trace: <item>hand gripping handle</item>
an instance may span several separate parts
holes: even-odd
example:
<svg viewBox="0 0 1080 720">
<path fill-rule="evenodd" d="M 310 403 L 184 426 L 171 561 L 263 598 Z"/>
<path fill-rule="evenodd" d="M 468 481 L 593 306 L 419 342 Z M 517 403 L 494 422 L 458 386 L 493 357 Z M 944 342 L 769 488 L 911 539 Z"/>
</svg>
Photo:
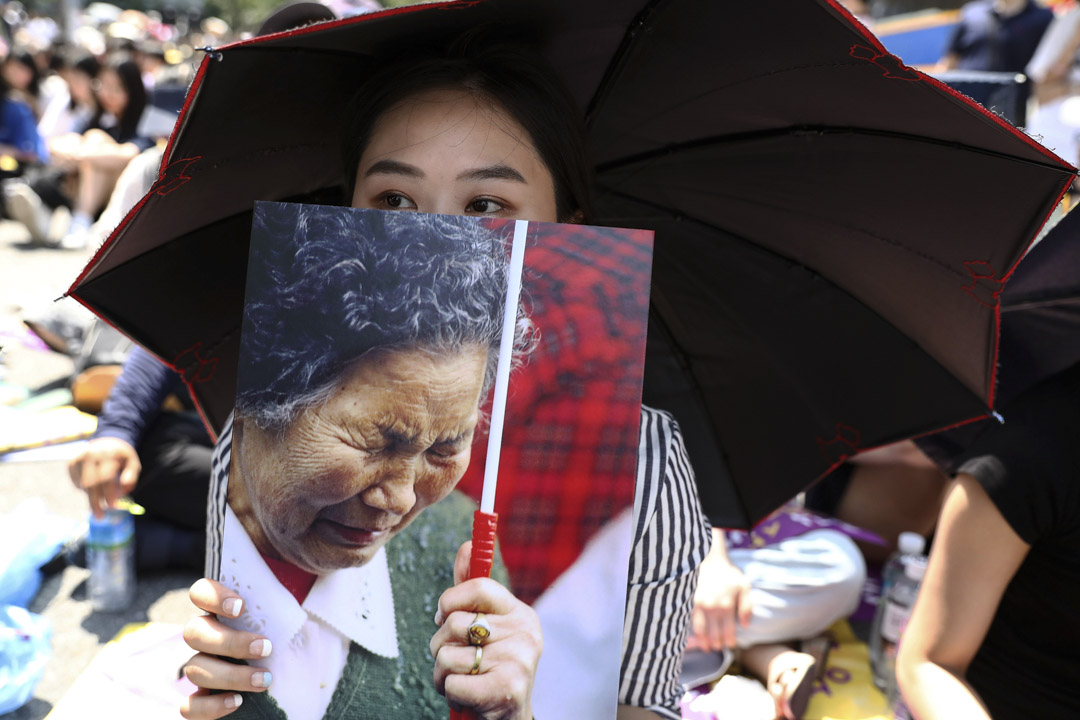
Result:
<svg viewBox="0 0 1080 720">
<path fill-rule="evenodd" d="M 498 516 L 497 513 L 486 513 L 477 509 L 474 514 L 471 557 L 470 561 L 468 579 L 483 577 L 490 577 L 494 557 L 495 541 Z M 477 720 L 478 716 L 472 710 L 468 709 L 457 711 L 450 709 L 450 720 Z"/>
</svg>

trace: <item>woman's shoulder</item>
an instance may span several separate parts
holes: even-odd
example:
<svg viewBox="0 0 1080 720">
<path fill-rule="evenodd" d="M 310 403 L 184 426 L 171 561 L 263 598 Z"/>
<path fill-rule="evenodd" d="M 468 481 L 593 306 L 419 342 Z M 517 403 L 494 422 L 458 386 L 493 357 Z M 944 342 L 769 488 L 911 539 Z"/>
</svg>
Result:
<svg viewBox="0 0 1080 720">
<path fill-rule="evenodd" d="M 1075 442 L 1075 430 L 1080 424 L 1080 363 L 1029 389 L 1010 402 L 1003 410 L 1005 423 L 990 426 L 960 458 L 958 472 L 972 476 L 980 485 L 1012 527 L 1027 543 L 1032 544 L 1044 537 L 1065 533 L 1074 538 L 1080 531 L 1080 490 L 1076 479 L 1080 476 L 1080 444 Z"/>
<path fill-rule="evenodd" d="M 636 483 L 636 504 L 638 508 L 638 531 L 634 541 L 639 539 L 645 524 L 657 510 L 662 510 L 664 499 L 679 498 L 678 505 L 689 504 L 693 499 L 693 506 L 688 508 L 692 513 L 699 513 L 694 473 L 689 461 L 678 424 L 670 413 L 642 405 L 638 452 L 639 456 Z"/>
<path fill-rule="evenodd" d="M 6 122 L 10 117 L 20 121 L 25 120 L 30 122 L 34 122 L 34 116 L 32 108 L 23 100 L 7 95 L 0 100 L 0 112 Z"/>
</svg>

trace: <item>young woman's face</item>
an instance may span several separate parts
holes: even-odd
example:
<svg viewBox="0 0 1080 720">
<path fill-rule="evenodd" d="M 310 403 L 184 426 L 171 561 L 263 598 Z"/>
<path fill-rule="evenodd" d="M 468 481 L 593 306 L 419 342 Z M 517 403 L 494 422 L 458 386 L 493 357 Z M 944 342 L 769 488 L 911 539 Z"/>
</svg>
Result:
<svg viewBox="0 0 1080 720">
<path fill-rule="evenodd" d="M 116 118 L 120 118 L 128 102 L 128 95 L 119 75 L 116 71 L 110 68 L 103 68 L 100 73 L 94 86 L 98 100 L 103 110 Z"/>
<path fill-rule="evenodd" d="M 67 82 L 70 95 L 79 105 L 86 106 L 92 106 L 94 103 L 94 95 L 92 89 L 93 79 L 88 75 L 80 70 L 72 69 L 67 69 L 60 72 L 62 78 Z"/>
<path fill-rule="evenodd" d="M 6 59 L 0 67 L 0 70 L 3 74 L 4 80 L 13 88 L 20 90 L 27 90 L 33 77 L 31 70 L 17 60 L 11 59 Z"/>
<path fill-rule="evenodd" d="M 433 90 L 413 96 L 387 111 L 375 124 L 371 140 L 360 159 L 352 203 L 353 207 L 557 222 L 554 180 L 522 126 L 493 102 L 461 90 Z"/>
</svg>

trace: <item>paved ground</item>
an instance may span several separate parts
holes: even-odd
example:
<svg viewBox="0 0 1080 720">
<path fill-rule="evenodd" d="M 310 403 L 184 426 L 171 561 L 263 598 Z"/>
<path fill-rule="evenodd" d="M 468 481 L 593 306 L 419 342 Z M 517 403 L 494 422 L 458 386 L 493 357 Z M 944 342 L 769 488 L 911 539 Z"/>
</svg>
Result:
<svg viewBox="0 0 1080 720">
<path fill-rule="evenodd" d="M 92 612 L 86 596 L 87 571 L 70 567 L 47 581 L 29 609 L 47 616 L 53 625 L 53 656 L 31 702 L 4 720 L 39 720 L 45 717 L 101 648 L 125 623 L 150 621 L 182 623 L 197 612 L 186 597 L 187 588 L 195 578 L 194 574 L 172 573 L 139 578 L 138 593 L 132 609 L 119 615 Z M 28 244 L 25 230 L 13 223 L 0 220 L 0 330 L 18 322 L 21 310 L 61 296 L 91 256 L 91 250 L 76 252 L 37 248 Z M 87 510 L 83 495 L 72 486 L 63 461 L 0 464 L 0 514 L 5 514 L 26 498 L 42 498 L 53 512 L 75 519 L 85 519 Z M 9 345 L 1 356 L 6 380 L 36 388 L 68 376 L 73 368 L 70 360 L 62 355 Z"/>
</svg>

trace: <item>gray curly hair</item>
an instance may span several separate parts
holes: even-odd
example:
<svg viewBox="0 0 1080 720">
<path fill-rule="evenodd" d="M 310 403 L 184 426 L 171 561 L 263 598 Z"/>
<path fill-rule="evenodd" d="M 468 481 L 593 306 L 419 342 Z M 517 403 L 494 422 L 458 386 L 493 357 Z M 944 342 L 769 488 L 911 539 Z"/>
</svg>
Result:
<svg viewBox="0 0 1080 720">
<path fill-rule="evenodd" d="M 239 362 L 237 410 L 264 429 L 284 430 L 302 411 L 328 399 L 341 376 L 357 360 L 375 349 L 416 348 L 442 353 L 453 352 L 473 344 L 489 347 L 482 399 L 494 383 L 507 283 L 507 235 L 514 225 L 491 229 L 473 218 L 279 203 L 258 203 L 252 239 L 264 239 L 250 260 Z M 530 351 L 535 339 L 532 326 L 519 303 L 515 359 Z"/>
</svg>

